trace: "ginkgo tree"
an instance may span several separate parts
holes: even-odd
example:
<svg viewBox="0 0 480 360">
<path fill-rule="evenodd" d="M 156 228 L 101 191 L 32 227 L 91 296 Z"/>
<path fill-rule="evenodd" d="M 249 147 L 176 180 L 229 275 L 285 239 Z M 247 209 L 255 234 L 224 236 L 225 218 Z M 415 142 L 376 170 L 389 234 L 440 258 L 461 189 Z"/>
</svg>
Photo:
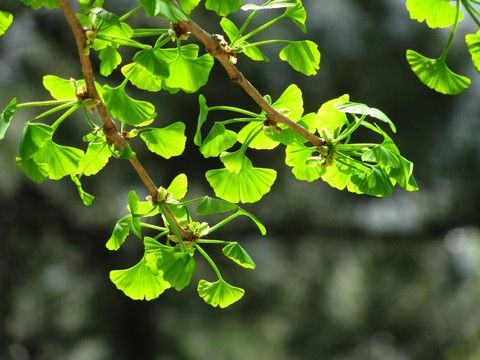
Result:
<svg viewBox="0 0 480 360">
<path fill-rule="evenodd" d="M 258 40 L 257 34 L 270 27 L 290 21 L 298 27 L 300 34 L 306 32 L 306 11 L 301 0 L 268 0 L 261 4 L 245 4 L 240 0 L 157 0 L 142 0 L 126 14 L 115 14 L 115 3 L 102 0 L 79 0 L 77 14 L 67 0 L 21 0 L 34 9 L 45 7 L 62 11 L 73 32 L 84 77 L 80 79 L 64 79 L 53 74 L 43 76 L 43 86 L 51 94 L 52 100 L 21 102 L 14 97 L 0 115 L 0 140 L 4 137 L 16 111 L 29 107 L 46 109 L 24 124 L 16 162 L 32 181 L 70 179 L 84 204 L 90 206 L 95 197 L 84 190 L 82 182 L 85 177 L 96 175 L 114 158 L 131 164 L 144 184 L 148 195 L 139 195 L 133 189 L 125 196 L 129 213 L 116 223 L 106 246 L 110 250 L 117 251 L 130 235 L 143 241 L 144 255 L 131 268 L 110 271 L 110 280 L 131 299 L 153 300 L 169 288 L 180 291 L 191 282 L 198 258 L 203 258 L 210 264 L 216 276 L 214 280 L 201 279 L 197 286 L 199 296 L 212 306 L 226 307 L 243 297 L 245 290 L 228 283 L 207 251 L 210 246 L 221 246 L 225 256 L 246 269 L 256 268 L 252 258 L 235 239 L 218 240 L 211 234 L 239 216 L 247 216 L 264 236 L 266 229 L 256 217 L 237 204 L 257 202 L 270 191 L 277 177 L 276 169 L 257 167 L 251 149 L 268 151 L 280 146 L 285 150 L 285 162 L 298 180 L 311 182 L 322 180 L 337 189 L 380 197 L 392 195 L 396 184 L 408 191 L 416 191 L 418 187 L 413 176 L 413 163 L 403 157 L 389 134 L 397 132 L 393 121 L 380 110 L 352 100 L 345 94 L 326 102 L 309 112 L 304 109 L 301 89 L 295 83 L 288 86 L 278 98 L 262 95 L 237 67 L 249 61 L 269 61 L 262 49 L 271 44 L 283 44 L 278 58 L 303 76 L 314 76 L 320 68 L 320 52 L 313 40 Z M 129 88 L 134 87 L 152 92 L 196 93 L 207 84 L 214 61 L 221 64 L 234 84 L 240 85 L 258 106 L 257 112 L 227 105 L 211 104 L 202 93 L 198 94 L 198 119 L 193 140 L 185 137 L 187 122 L 179 121 L 165 125 L 156 119 L 156 104 L 129 96 Z M 212 188 L 212 194 L 192 199 L 187 197 L 188 180 L 185 174 L 176 174 L 169 185 L 157 186 L 137 158 L 134 146 L 140 140 L 153 155 L 168 159 L 182 154 L 188 141 L 193 141 L 205 158 L 218 158 L 216 169 L 205 169 L 205 177 Z M 81 113 L 85 120 L 82 149 L 53 141 L 55 133 L 73 113 Z M 212 34 L 195 22 L 195 10 L 199 5 L 217 13 L 223 34 Z M 129 25 L 130 17 L 139 11 L 154 19 L 152 28 L 136 29 Z M 423 59 L 411 53 L 408 59 L 420 77 L 435 76 L 422 70 Z M 5 33 L 13 20 L 11 14 L 0 10 L 0 34 Z M 414 18 L 420 19 L 425 11 L 416 1 L 406 1 Z M 356 130 L 360 128 L 370 131 L 378 142 L 361 142 Z M 202 221 L 202 215 L 222 214 L 224 219 L 213 225 Z M 109 82 L 112 72 L 122 73 L 123 79 L 120 85 Z M 268 14 L 261 25 L 253 26 L 252 21 L 259 13 Z M 212 112 L 220 113 L 223 120 L 210 121 Z M 91 57 L 99 57 L 99 68 L 92 68 Z M 205 51 L 191 41 L 191 36 L 203 43 Z M 94 80 L 97 74 L 103 75 L 104 84 Z M 130 58 L 125 48 L 135 49 L 134 55 Z M 235 23 L 228 15 L 239 12 Z M 455 24 L 459 18 L 458 4 L 454 16 Z M 441 7 L 438 13 L 448 12 Z M 91 116 L 96 111 L 100 117 Z"/>
</svg>

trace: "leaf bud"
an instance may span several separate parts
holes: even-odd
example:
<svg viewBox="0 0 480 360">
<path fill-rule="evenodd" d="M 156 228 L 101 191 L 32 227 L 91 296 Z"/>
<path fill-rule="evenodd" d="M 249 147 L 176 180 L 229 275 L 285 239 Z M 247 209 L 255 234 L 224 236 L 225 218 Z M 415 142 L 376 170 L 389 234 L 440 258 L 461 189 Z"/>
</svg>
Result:
<svg viewBox="0 0 480 360">
<path fill-rule="evenodd" d="M 167 200 L 168 193 L 166 189 L 162 187 L 161 186 L 158 190 L 157 201 L 160 202 Z"/>
<path fill-rule="evenodd" d="M 329 147 L 324 145 L 325 146 L 321 146 L 317 147 L 317 151 L 319 152 L 321 156 L 325 157 L 328 156 L 329 151 Z"/>
<path fill-rule="evenodd" d="M 146 198 L 147 201 L 150 206 L 154 206 L 155 204 L 153 199 L 151 195 L 148 195 Z"/>
<path fill-rule="evenodd" d="M 276 125 L 275 128 L 275 133 L 280 134 L 282 132 L 282 128 L 280 126 Z"/>
<path fill-rule="evenodd" d="M 92 44 L 96 37 L 96 31 L 89 29 L 87 30 L 86 30 L 85 34 L 87 38 L 91 43 Z"/>
<path fill-rule="evenodd" d="M 334 133 L 333 138 L 335 139 L 339 137 L 341 128 L 338 126 L 336 126 L 334 130 Z"/>
<path fill-rule="evenodd" d="M 83 106 L 89 109 L 95 108 L 100 102 L 100 100 L 92 98 L 88 98 L 82 101 Z"/>
<path fill-rule="evenodd" d="M 322 161 L 321 158 L 322 157 L 314 156 L 313 157 L 309 157 L 305 162 L 306 166 L 314 168 L 315 167 Z"/>
<path fill-rule="evenodd" d="M 271 105 L 272 104 L 272 100 L 270 95 L 266 94 L 265 96 L 264 94 L 264 98 L 267 103 Z"/>
<path fill-rule="evenodd" d="M 263 131 L 265 135 L 274 135 L 275 132 L 273 128 L 272 127 L 272 126 L 265 125 L 264 127 L 263 125 Z"/>
<path fill-rule="evenodd" d="M 330 134 L 326 128 L 323 128 L 320 133 L 322 138 L 328 142 L 329 142 L 333 139 L 331 134 Z"/>
<path fill-rule="evenodd" d="M 291 111 L 290 109 L 285 108 L 281 108 L 277 110 L 279 111 L 278 112 L 283 115 L 287 117 L 290 115 Z"/>
<path fill-rule="evenodd" d="M 174 234 L 170 234 L 169 236 L 168 234 L 168 239 L 176 243 L 178 243 L 179 242 L 178 237 Z"/>
</svg>

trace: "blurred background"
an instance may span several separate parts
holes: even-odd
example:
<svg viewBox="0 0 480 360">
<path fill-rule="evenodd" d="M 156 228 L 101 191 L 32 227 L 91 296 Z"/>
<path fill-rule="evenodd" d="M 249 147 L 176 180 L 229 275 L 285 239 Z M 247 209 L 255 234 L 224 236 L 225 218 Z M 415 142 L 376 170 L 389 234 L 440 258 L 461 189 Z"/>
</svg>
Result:
<svg viewBox="0 0 480 360">
<path fill-rule="evenodd" d="M 247 270 L 222 257 L 220 249 L 209 248 L 226 281 L 247 290 L 244 299 L 224 310 L 213 308 L 197 296 L 196 285 L 200 279 L 216 280 L 214 272 L 199 258 L 192 283 L 180 293 L 170 289 L 154 301 L 132 301 L 116 288 L 108 279 L 110 270 L 132 267 L 142 257 L 142 242 L 131 236 L 117 253 L 104 248 L 117 220 L 124 215 L 128 192 L 133 187 L 142 199 L 147 192 L 127 162 L 113 159 L 99 175 L 85 181 L 84 189 L 97 197 L 90 209 L 83 206 L 71 180 L 47 181 L 39 185 L 28 179 L 14 163 L 23 124 L 39 114 L 39 109 L 18 110 L 5 139 L 0 144 L 0 360 L 65 360 L 272 359 L 397 360 L 480 359 L 480 189 L 479 185 L 480 141 L 480 80 L 464 44 L 464 34 L 477 31 L 468 19 L 461 22 L 446 62 L 454 71 L 472 78 L 472 86 L 456 98 L 437 94 L 420 83 L 407 64 L 404 53 L 410 48 L 432 58 L 440 56 L 450 30 L 433 29 L 410 19 L 404 1 L 338 0 L 303 1 L 308 13 L 306 35 L 286 20 L 257 38 L 311 39 L 317 43 L 322 54 L 320 71 L 315 77 L 305 77 L 278 59 L 279 47 L 262 48 L 271 60 L 269 64 L 253 62 L 240 55 L 238 67 L 260 92 L 276 99 L 293 82 L 303 90 L 306 112 L 316 112 L 322 103 L 348 92 L 352 100 L 382 109 L 395 123 L 398 131 L 393 137 L 404 157 L 414 162 L 419 191 L 409 194 L 398 188 L 392 197 L 382 199 L 341 192 L 322 182 L 298 182 L 284 163 L 284 148 L 250 154 L 256 166 L 277 168 L 279 175 L 271 193 L 247 208 L 266 225 L 268 232 L 263 238 L 249 219 L 237 219 L 217 236 L 242 243 L 257 264 L 256 270 Z M 21 103 L 50 98 L 41 85 L 43 75 L 81 78 L 73 36 L 59 9 L 34 11 L 16 0 L 3 0 L 0 8 L 14 14 L 14 24 L 0 40 L 0 108 L 4 108 L 15 95 Z M 129 88 L 130 96 L 154 102 L 158 113 L 157 124 L 167 124 L 180 120 L 187 122 L 187 149 L 182 156 L 168 161 L 150 155 L 139 140 L 132 145 L 156 184 L 166 186 L 180 172 L 188 174 L 190 198 L 213 193 L 203 175 L 206 169 L 221 167 L 218 160 L 204 160 L 192 141 L 198 114 L 198 94 L 148 93 Z M 221 67 L 215 63 L 208 85 L 200 90 L 209 105 L 232 105 L 258 110 L 237 85 L 231 83 Z M 88 130 L 85 122 L 74 117 L 63 124 L 56 142 L 83 146 L 81 138 Z M 200 9 L 193 18 L 210 33 L 222 33 L 215 15 Z M 105 8 L 121 15 L 138 5 L 136 0 L 106 1 Z M 136 27 L 166 26 L 162 19 L 145 19 L 143 11 L 131 19 Z M 116 86 L 123 80 L 118 69 L 109 79 L 97 76 L 99 83 Z M 230 18 L 240 23 L 247 14 L 241 13 Z M 132 52 L 123 51 L 124 64 L 130 61 Z"/>
</svg>

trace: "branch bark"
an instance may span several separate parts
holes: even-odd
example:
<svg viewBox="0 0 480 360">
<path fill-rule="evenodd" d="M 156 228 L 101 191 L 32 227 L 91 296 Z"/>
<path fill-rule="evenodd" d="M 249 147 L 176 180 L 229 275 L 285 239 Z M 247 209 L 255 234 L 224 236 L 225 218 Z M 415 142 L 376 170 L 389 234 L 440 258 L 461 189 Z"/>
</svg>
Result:
<svg viewBox="0 0 480 360">
<path fill-rule="evenodd" d="M 95 99 L 99 101 L 96 107 L 103 121 L 103 131 L 109 143 L 118 146 L 121 150 L 129 146 L 128 141 L 118 132 L 118 128 L 109 114 L 107 109 L 102 101 L 95 86 L 95 82 L 90 57 L 84 53 L 87 40 L 85 30 L 77 18 L 72 8 L 67 0 L 57 0 L 58 3 L 73 32 L 75 37 L 80 61 L 85 81 L 87 98 Z M 152 199 L 156 204 L 158 196 L 158 188 L 154 183 L 138 159 L 135 157 L 129 161 L 147 188 Z M 183 240 L 189 241 L 192 235 L 180 226 L 165 202 L 160 205 L 164 208 L 167 214 L 171 215 L 172 220 L 179 231 Z"/>
</svg>

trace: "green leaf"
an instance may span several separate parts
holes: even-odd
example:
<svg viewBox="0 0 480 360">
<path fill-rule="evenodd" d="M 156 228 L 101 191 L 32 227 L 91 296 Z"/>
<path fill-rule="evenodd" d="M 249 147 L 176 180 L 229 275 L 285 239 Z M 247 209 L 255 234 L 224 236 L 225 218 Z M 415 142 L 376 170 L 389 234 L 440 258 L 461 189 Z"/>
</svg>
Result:
<svg viewBox="0 0 480 360">
<path fill-rule="evenodd" d="M 231 13 L 237 12 L 240 8 L 242 4 L 242 0 L 206 0 L 205 5 L 206 8 L 210 10 L 214 11 L 220 16 L 226 16 Z"/>
<path fill-rule="evenodd" d="M 102 26 L 98 32 L 93 44 L 93 49 L 98 51 L 103 49 L 109 46 L 116 48 L 118 45 L 116 41 L 117 38 L 121 38 L 127 40 L 133 36 L 133 29 L 128 25 L 124 23 L 120 23 L 121 26 L 110 26 L 106 27 Z M 88 17 L 86 17 L 87 24 L 86 26 L 90 27 L 90 22 Z M 81 22 L 82 22 L 81 17 L 79 17 Z"/>
<path fill-rule="evenodd" d="M 111 236 L 106 244 L 106 248 L 110 250 L 118 250 L 124 242 L 129 234 L 132 223 L 133 218 L 131 214 L 128 214 L 117 222 L 115 226 Z"/>
<path fill-rule="evenodd" d="M 192 93 L 196 91 L 207 83 L 210 71 L 213 65 L 214 61 L 212 56 L 208 54 L 205 54 L 195 59 L 191 59 L 183 55 L 183 52 L 178 55 L 176 59 L 169 63 L 170 76 L 164 80 L 164 84 L 169 88 L 173 89 L 178 88 L 182 89 L 185 93 Z"/>
<path fill-rule="evenodd" d="M 269 9 L 282 8 L 292 7 L 296 5 L 297 1 L 295 0 L 271 0 L 262 5 L 248 4 L 245 5 L 241 7 L 242 10 L 247 11 L 252 11 Z"/>
<path fill-rule="evenodd" d="M 246 268 L 253 269 L 257 266 L 255 264 L 249 255 L 237 242 L 233 242 L 226 246 L 222 250 L 223 254 L 241 266 Z"/>
<path fill-rule="evenodd" d="M 32 123 L 28 122 L 25 123 L 19 147 L 19 154 L 21 158 L 25 159 L 29 159 L 35 154 L 44 146 L 47 141 L 51 140 L 54 130 L 51 126 L 44 124 L 38 123 Z"/>
<path fill-rule="evenodd" d="M 201 94 L 199 96 L 199 104 L 200 110 L 197 122 L 197 127 L 196 132 L 194 136 L 194 141 L 195 145 L 200 146 L 202 145 L 202 141 L 201 128 L 204 123 L 207 119 L 207 117 L 209 110 L 208 106 L 206 105 L 206 101 L 205 97 Z"/>
<path fill-rule="evenodd" d="M 298 86 L 292 83 L 282 94 L 277 101 L 272 104 L 273 107 L 278 110 L 283 109 L 288 109 L 290 112 L 287 117 L 292 121 L 296 121 L 300 120 L 304 112 L 303 103 L 302 93 Z"/>
<path fill-rule="evenodd" d="M 375 108 L 371 108 L 364 104 L 351 102 L 347 101 L 348 102 L 339 102 L 335 104 L 335 108 L 342 112 L 356 114 L 366 115 L 377 119 L 389 124 L 394 134 L 396 131 L 395 125 L 393 123 L 383 112 Z"/>
<path fill-rule="evenodd" d="M 412 50 L 407 50 L 407 59 L 413 71 L 417 76 L 421 82 L 440 93 L 450 95 L 455 95 L 460 93 L 470 86 L 471 80 L 468 78 L 457 74 L 451 71 L 447 66 L 444 58 L 432 59 L 426 57 Z"/>
<path fill-rule="evenodd" d="M 318 46 L 313 42 L 308 40 L 300 41 L 291 42 L 287 47 L 283 48 L 279 55 L 280 59 L 288 62 L 294 69 L 307 75 L 315 75 L 319 68 L 320 58 L 321 56 L 318 50 Z"/>
<path fill-rule="evenodd" d="M 93 195 L 86 193 L 83 189 L 79 178 L 75 175 L 71 175 L 71 178 L 77 187 L 78 192 L 81 199 L 85 206 L 89 206 L 93 203 L 94 197 Z"/>
<path fill-rule="evenodd" d="M 49 169 L 48 177 L 53 180 L 58 180 L 67 175 L 75 174 L 80 160 L 84 155 L 83 151 L 79 149 L 71 147 L 58 145 L 50 139 L 44 145 L 33 157 L 34 161 L 38 164 L 47 164 Z"/>
<path fill-rule="evenodd" d="M 52 75 L 47 75 L 43 77 L 43 85 L 50 93 L 53 98 L 58 100 L 71 99 L 76 99 L 76 90 L 74 85 L 75 81 L 73 80 L 68 80 Z M 85 84 L 84 80 L 80 80 L 76 83 L 79 85 L 83 85 Z"/>
<path fill-rule="evenodd" d="M 391 196 L 394 190 L 392 183 L 389 177 L 386 173 L 385 170 L 378 166 L 374 166 L 369 173 L 366 174 L 366 176 L 358 176 L 358 174 L 353 175 L 351 179 L 352 183 L 357 183 L 359 193 L 382 197 L 387 196 Z"/>
<path fill-rule="evenodd" d="M 388 175 L 392 178 L 396 180 L 400 186 L 402 186 L 405 190 L 410 191 L 417 191 L 419 188 L 413 176 L 413 163 L 407 160 L 401 156 L 399 156 L 400 166 L 395 168 L 388 169 Z"/>
<path fill-rule="evenodd" d="M 156 264 L 159 273 L 163 278 L 167 282 L 178 291 L 180 291 L 189 284 L 193 275 L 195 268 L 195 262 L 191 254 L 187 252 L 178 252 L 173 248 L 159 244 L 158 250 L 151 254 L 147 259 L 149 263 Z"/>
<path fill-rule="evenodd" d="M 17 106 L 17 99 L 13 98 L 11 101 L 3 111 L 0 115 L 0 140 L 2 140 L 3 139 L 10 124 Z"/>
<path fill-rule="evenodd" d="M 151 123 L 156 115 L 155 108 L 151 103 L 143 101 L 135 100 L 125 94 L 124 86 L 121 85 L 116 88 L 111 88 L 107 85 L 104 85 L 103 92 L 105 100 L 105 104 L 112 116 L 125 123 L 134 126 L 145 126 Z"/>
<path fill-rule="evenodd" d="M 39 164 L 35 162 L 31 157 L 26 159 L 17 157 L 16 160 L 17 164 L 25 173 L 29 178 L 38 183 L 42 182 L 47 178 L 49 169 L 48 165 L 43 163 Z"/>
<path fill-rule="evenodd" d="M 301 0 L 297 0 L 295 5 L 296 6 L 287 8 L 283 16 L 289 18 L 305 33 L 306 31 L 305 23 L 307 15 L 305 10 L 302 4 Z"/>
<path fill-rule="evenodd" d="M 206 196 L 200 203 L 197 209 L 197 215 L 206 215 L 226 212 L 236 210 L 239 208 L 238 206 L 222 199 L 217 199 Z"/>
<path fill-rule="evenodd" d="M 107 164 L 112 153 L 108 144 L 106 140 L 99 136 L 96 136 L 90 143 L 84 156 L 80 161 L 78 166 L 77 173 L 82 174 L 88 176 L 93 175 L 97 173 Z"/>
<path fill-rule="evenodd" d="M 133 190 L 129 192 L 128 199 L 128 208 L 131 212 L 132 218 L 131 228 L 134 235 L 141 239 L 142 238 L 141 231 L 140 220 L 140 216 L 143 215 L 140 211 L 140 205 L 139 198 L 135 191 L 133 191 Z"/>
<path fill-rule="evenodd" d="M 10 13 L 5 11 L 1 11 L 0 9 L 0 36 L 4 34 L 8 28 L 9 28 L 13 21 L 13 15 Z"/>
<path fill-rule="evenodd" d="M 162 277 L 154 274 L 146 264 L 145 256 L 141 261 L 136 265 L 128 269 L 120 270 L 115 270 L 110 272 L 110 280 L 115 284 L 117 288 L 125 293 L 129 297 L 135 300 L 142 300 L 144 299 L 148 301 L 156 298 L 170 287 L 169 283 L 162 279 Z"/>
<path fill-rule="evenodd" d="M 388 149 L 387 147 L 382 144 L 374 147 L 369 150 L 362 155 L 362 161 L 367 162 L 375 162 L 384 166 L 389 166 L 397 169 L 400 165 L 400 161 L 397 154 Z"/>
<path fill-rule="evenodd" d="M 210 131 L 206 138 L 201 145 L 199 149 L 205 158 L 210 157 L 214 157 L 218 156 L 221 152 L 230 148 L 236 143 L 237 139 L 237 134 L 231 130 L 227 130 L 224 125 L 216 121 L 214 125 Z"/>
<path fill-rule="evenodd" d="M 56 0 L 21 0 L 25 5 L 33 7 L 36 10 L 44 6 L 51 9 L 56 8 L 60 7 L 59 6 Z"/>
<path fill-rule="evenodd" d="M 101 60 L 100 69 L 100 74 L 107 77 L 112 73 L 122 61 L 121 55 L 111 46 L 107 46 L 99 52 L 99 59 Z"/>
<path fill-rule="evenodd" d="M 108 11 L 101 7 L 95 7 L 90 9 L 90 13 L 95 15 L 95 24 L 99 24 L 100 23 L 102 24 L 102 28 L 105 27 L 115 27 L 119 29 L 121 29 L 121 23 L 119 17 L 115 14 Z"/>
<path fill-rule="evenodd" d="M 233 203 L 252 203 L 259 200 L 267 193 L 268 193 L 276 178 L 276 170 L 261 168 L 256 168 L 252 166 L 248 159 L 249 166 L 244 166 L 239 173 L 232 172 L 225 168 L 221 169 L 211 170 L 206 173 L 207 180 L 214 190 L 217 196 Z"/>
<path fill-rule="evenodd" d="M 333 99 L 326 102 L 322 105 L 317 113 L 317 118 L 318 122 L 316 126 L 319 133 L 325 127 L 332 135 L 337 126 L 341 128 L 344 126 L 348 126 L 349 122 L 345 113 L 340 112 L 334 105 L 340 102 L 344 102 L 349 100 L 349 95 L 345 94 L 338 98 Z"/>
<path fill-rule="evenodd" d="M 310 148 L 300 143 L 295 143 L 286 147 L 286 156 L 285 163 L 288 165 L 293 167 L 292 172 L 298 180 L 303 180 L 311 182 L 321 177 L 327 170 L 323 167 L 322 167 L 320 163 L 313 167 L 307 165 L 306 162 L 308 158 L 312 156 L 312 155 L 316 148 Z"/>
<path fill-rule="evenodd" d="M 253 140 L 249 142 L 249 147 L 255 149 L 266 149 L 270 150 L 278 146 L 279 142 L 266 135 L 264 132 L 259 132 L 253 139 Z M 263 127 L 263 123 L 256 121 L 252 121 L 243 127 L 238 134 L 237 140 L 241 143 L 245 143 L 251 134 Z"/>
<path fill-rule="evenodd" d="M 350 182 L 350 179 L 353 174 L 358 173 L 361 175 L 364 174 L 366 167 L 363 169 L 358 169 L 353 162 L 353 160 L 347 159 L 342 158 L 343 162 L 338 161 L 334 161 L 332 165 L 327 167 L 325 172 L 322 176 L 322 180 L 326 182 L 331 186 L 340 190 L 345 189 Z"/>
<path fill-rule="evenodd" d="M 237 173 L 237 174 L 244 170 L 246 170 L 252 167 L 251 161 L 246 157 L 243 149 L 242 148 L 238 150 L 233 152 L 224 152 L 220 155 L 220 159 L 225 166 L 228 171 Z"/>
<path fill-rule="evenodd" d="M 205 280 L 200 280 L 197 289 L 199 296 L 203 298 L 205 302 L 215 307 L 219 306 L 223 308 L 227 307 L 242 298 L 245 292 L 243 289 L 233 286 L 227 283 L 223 279 L 219 279 L 218 281 L 212 283 Z"/>
<path fill-rule="evenodd" d="M 167 189 L 168 192 L 173 194 L 173 198 L 179 200 L 183 198 L 186 195 L 188 186 L 187 176 L 184 174 L 179 174 L 174 178 L 170 184 Z"/>
<path fill-rule="evenodd" d="M 186 14 L 190 14 L 193 9 L 199 4 L 200 0 L 180 0 L 180 4 L 182 8 Z"/>
<path fill-rule="evenodd" d="M 474 65 L 478 72 L 480 72 L 480 31 L 479 31 L 475 34 L 467 34 L 466 37 L 466 42 L 467 46 L 472 58 L 472 61 Z"/>
<path fill-rule="evenodd" d="M 163 17 L 167 19 L 172 22 L 184 21 L 188 21 L 189 17 L 180 9 L 174 4 L 167 0 L 140 0 L 140 4 L 145 8 L 146 15 L 151 17 L 154 16 L 158 16 Z"/>
<path fill-rule="evenodd" d="M 430 28 L 445 27 L 451 26 L 455 22 L 456 14 L 456 7 L 448 1 L 440 0 L 406 0 L 406 6 L 411 18 L 423 22 L 425 19 L 427 24 Z M 463 19 L 463 15 L 460 11 L 459 17 L 459 21 Z"/>
<path fill-rule="evenodd" d="M 146 144 L 149 150 L 167 159 L 173 156 L 177 156 L 182 154 L 185 148 L 186 138 L 184 134 L 185 130 L 185 124 L 182 122 L 176 122 L 164 128 L 156 128 L 150 131 L 142 132 L 140 136 Z"/>
<path fill-rule="evenodd" d="M 130 82 L 140 89 L 151 91 L 157 91 L 161 90 L 161 86 L 162 80 L 168 77 L 170 73 L 167 62 L 160 57 L 154 49 L 146 49 L 148 50 L 143 50 L 137 53 L 133 59 L 134 63 L 123 66 L 122 68 L 122 72 L 126 78 L 128 78 Z"/>
</svg>

